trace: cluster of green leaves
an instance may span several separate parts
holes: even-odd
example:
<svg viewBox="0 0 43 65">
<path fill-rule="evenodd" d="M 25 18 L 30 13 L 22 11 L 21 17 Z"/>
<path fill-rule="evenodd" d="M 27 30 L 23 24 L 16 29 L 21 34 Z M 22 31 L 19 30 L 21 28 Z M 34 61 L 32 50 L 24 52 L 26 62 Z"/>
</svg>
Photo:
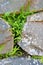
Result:
<svg viewBox="0 0 43 65">
<path fill-rule="evenodd" d="M 17 48 L 17 44 L 8 54 L 8 52 L 5 54 L 0 54 L 0 59 L 11 57 L 13 57 L 14 55 L 14 57 L 18 56 L 22 56 L 22 53 L 20 48 L 18 46 Z"/>
<path fill-rule="evenodd" d="M 15 45 L 12 51 L 3 55 L 0 55 L 1 58 L 3 58 L 11 56 L 16 56 L 14 55 L 18 56 L 16 55 L 21 56 L 22 54 L 20 47 L 17 45 L 18 41 L 22 40 L 21 39 L 22 30 L 24 25 L 26 21 L 27 16 L 37 13 L 38 12 L 30 12 L 29 10 L 29 6 L 26 10 L 25 12 L 23 8 L 22 8 L 19 13 L 14 12 L 12 13 L 8 12 L 3 15 L 2 18 L 4 19 L 10 24 L 14 38 L 14 43 Z M 43 62 L 43 57 L 42 56 L 38 57 L 40 56 L 32 56 L 32 58 L 39 59 L 40 59 L 41 62 Z"/>
<path fill-rule="evenodd" d="M 24 25 L 26 21 L 27 16 L 33 14 L 33 13 L 28 10 L 24 11 L 22 7 L 19 13 L 13 12 L 14 13 L 7 12 L 1 17 L 4 19 L 10 24 L 11 28 L 14 38 L 14 45 L 15 45 L 12 51 L 3 55 L 0 55 L 0 58 L 12 56 L 15 55 L 13 56 L 17 55 L 20 56 L 24 53 L 20 52 L 24 50 L 21 50 L 19 46 L 17 44 L 19 40 L 20 42 L 21 38 L 22 30 Z"/>
<path fill-rule="evenodd" d="M 14 37 L 14 43 L 17 43 L 19 39 L 20 41 L 21 37 L 20 37 L 23 26 L 25 21 L 25 17 L 23 16 L 24 15 L 19 13 L 19 14 L 12 13 L 14 14 L 5 13 L 3 17 L 7 22 L 11 25 Z"/>
<path fill-rule="evenodd" d="M 12 14 L 9 12 L 5 13 L 2 17 L 4 19 L 10 24 L 14 38 L 14 45 L 15 45 L 12 51 L 3 55 L 1 54 L 0 53 L 0 58 L 3 58 L 11 56 L 21 56 L 22 54 L 22 52 L 20 51 L 22 51 L 18 45 L 16 44 L 21 38 L 22 29 L 26 20 L 26 17 L 24 16 L 24 12 L 20 11 L 17 15 L 16 12 L 13 12 Z"/>
<path fill-rule="evenodd" d="M 28 15 L 33 14 L 30 12 L 26 12 L 22 10 L 17 14 L 14 12 L 12 14 L 8 12 L 3 15 L 2 18 L 4 19 L 11 25 L 14 37 L 14 43 L 16 43 L 21 39 L 21 35 L 24 24 L 26 21 L 27 14 Z"/>
</svg>

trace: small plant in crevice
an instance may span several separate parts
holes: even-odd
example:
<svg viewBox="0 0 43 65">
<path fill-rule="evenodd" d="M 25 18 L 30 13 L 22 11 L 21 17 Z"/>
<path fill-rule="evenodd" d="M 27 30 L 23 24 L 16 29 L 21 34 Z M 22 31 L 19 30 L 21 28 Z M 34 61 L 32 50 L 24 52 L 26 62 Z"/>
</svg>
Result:
<svg viewBox="0 0 43 65">
<path fill-rule="evenodd" d="M 7 12 L 1 17 L 6 20 L 9 24 L 11 27 L 12 32 L 14 37 L 14 47 L 12 51 L 3 55 L 0 55 L 0 58 L 4 58 L 12 56 L 22 56 L 23 52 L 22 53 L 23 49 L 22 51 L 21 49 L 17 44 L 21 39 L 22 30 L 24 25 L 26 21 L 27 16 L 37 13 L 38 12 L 30 12 L 28 8 L 25 12 L 23 8 L 22 8 L 19 13 L 13 12 L 14 13 Z M 40 59 L 41 62 L 43 62 L 43 56 L 32 56 L 32 58 L 39 59 Z"/>
<path fill-rule="evenodd" d="M 1 17 L 6 20 L 9 24 L 11 27 L 12 32 L 14 37 L 14 47 L 12 51 L 8 53 L 4 54 L 7 56 L 18 55 L 22 55 L 21 49 L 20 48 L 17 44 L 21 39 L 22 30 L 24 25 L 26 21 L 27 16 L 32 14 L 32 12 L 24 11 L 22 8 L 19 13 L 13 12 L 14 13 L 7 12 Z M 18 52 L 19 49 L 19 54 Z M 19 47 L 19 48 L 18 49 L 18 47 Z M 15 48 L 16 48 L 16 49 L 15 50 Z M 23 51 L 23 50 L 22 49 L 22 51 Z M 16 52 L 15 53 L 15 51 L 16 51 Z"/>
</svg>

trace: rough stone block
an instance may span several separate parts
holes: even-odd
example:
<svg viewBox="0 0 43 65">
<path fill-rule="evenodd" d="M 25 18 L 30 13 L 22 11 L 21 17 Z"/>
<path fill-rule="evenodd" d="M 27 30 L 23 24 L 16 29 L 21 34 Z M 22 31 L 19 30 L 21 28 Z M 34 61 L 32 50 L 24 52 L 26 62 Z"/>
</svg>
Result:
<svg viewBox="0 0 43 65">
<path fill-rule="evenodd" d="M 32 60 L 30 56 L 28 57 L 22 57 L 10 58 L 5 59 L 1 60 L 0 61 L 0 65 L 43 65 L 43 63 L 40 63 L 39 60 L 33 59 Z"/>
<path fill-rule="evenodd" d="M 41 13 L 37 13 L 33 15 L 27 17 L 27 21 L 24 26 L 22 33 L 22 38 L 20 42 L 18 43 L 22 48 L 23 49 L 27 52 L 29 53 L 27 54 L 36 55 L 43 55 L 43 12 L 39 12 Z"/>
<path fill-rule="evenodd" d="M 35 10 L 35 11 L 43 9 L 43 0 L 29 0 L 31 1 L 30 4 L 30 10 Z"/>
<path fill-rule="evenodd" d="M 11 12 L 20 10 L 21 7 L 25 4 L 27 0 L 0 0 L 0 13 Z"/>
<path fill-rule="evenodd" d="M 0 54 L 3 54 L 11 51 L 13 48 L 14 43 L 13 42 L 13 36 L 11 31 L 10 30 L 11 28 L 9 24 L 8 26 L 8 24 L 4 19 L 3 21 L 0 17 Z"/>
</svg>

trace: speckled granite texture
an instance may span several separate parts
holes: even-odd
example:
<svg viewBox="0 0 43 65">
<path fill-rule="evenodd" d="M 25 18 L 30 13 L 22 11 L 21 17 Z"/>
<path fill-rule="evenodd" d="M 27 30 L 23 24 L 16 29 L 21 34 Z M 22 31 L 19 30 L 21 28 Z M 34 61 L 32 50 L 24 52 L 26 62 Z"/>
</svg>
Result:
<svg viewBox="0 0 43 65">
<path fill-rule="evenodd" d="M 18 58 L 9 58 L 1 60 L 0 61 L 0 65 L 43 65 L 42 63 L 41 63 L 37 60 L 25 57 L 18 57 L 20 58 L 16 57 Z"/>
</svg>

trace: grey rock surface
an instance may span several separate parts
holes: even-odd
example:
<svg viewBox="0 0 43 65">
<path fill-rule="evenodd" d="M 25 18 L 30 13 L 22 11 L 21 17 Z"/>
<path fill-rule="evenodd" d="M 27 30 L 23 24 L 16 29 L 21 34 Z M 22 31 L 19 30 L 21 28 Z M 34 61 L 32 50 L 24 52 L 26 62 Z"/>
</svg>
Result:
<svg viewBox="0 0 43 65">
<path fill-rule="evenodd" d="M 1 60 L 0 61 L 0 65 L 43 65 L 43 64 L 39 62 L 39 60 L 32 59 L 28 57 L 29 58 L 25 57 L 18 57 L 16 58 L 9 58 Z"/>
<path fill-rule="evenodd" d="M 13 44 L 13 39 L 12 32 L 10 30 L 11 28 L 9 24 L 4 20 L 0 18 L 0 47 L 3 47 L 1 48 L 3 49 L 0 48 L 0 54 L 3 54 L 8 52 L 12 50 L 13 48 L 14 42 Z"/>
<path fill-rule="evenodd" d="M 43 22 L 43 12 L 38 12 L 40 13 L 37 13 L 27 17 L 27 21 L 36 21 L 37 22 L 38 21 Z"/>
<path fill-rule="evenodd" d="M 22 38 L 20 42 L 19 41 L 18 45 L 21 45 L 19 46 L 29 54 L 34 55 L 42 55 L 43 57 L 43 17 L 42 13 L 38 13 L 36 14 L 35 14 L 31 16 L 27 17 L 27 21 L 24 26 L 22 33 Z M 42 16 L 41 17 L 41 15 L 42 15 Z M 36 23 L 36 21 L 37 21 L 37 22 Z"/>
<path fill-rule="evenodd" d="M 25 4 L 27 0 L 0 0 L 0 13 L 10 12 L 17 11 Z"/>
<path fill-rule="evenodd" d="M 10 28 L 10 25 L 7 25 L 9 24 L 4 21 L 6 20 L 2 20 L 0 17 L 0 32 Z"/>
<path fill-rule="evenodd" d="M 35 11 L 43 9 L 43 0 L 29 0 L 31 1 L 30 10 L 37 10 Z"/>
</svg>

